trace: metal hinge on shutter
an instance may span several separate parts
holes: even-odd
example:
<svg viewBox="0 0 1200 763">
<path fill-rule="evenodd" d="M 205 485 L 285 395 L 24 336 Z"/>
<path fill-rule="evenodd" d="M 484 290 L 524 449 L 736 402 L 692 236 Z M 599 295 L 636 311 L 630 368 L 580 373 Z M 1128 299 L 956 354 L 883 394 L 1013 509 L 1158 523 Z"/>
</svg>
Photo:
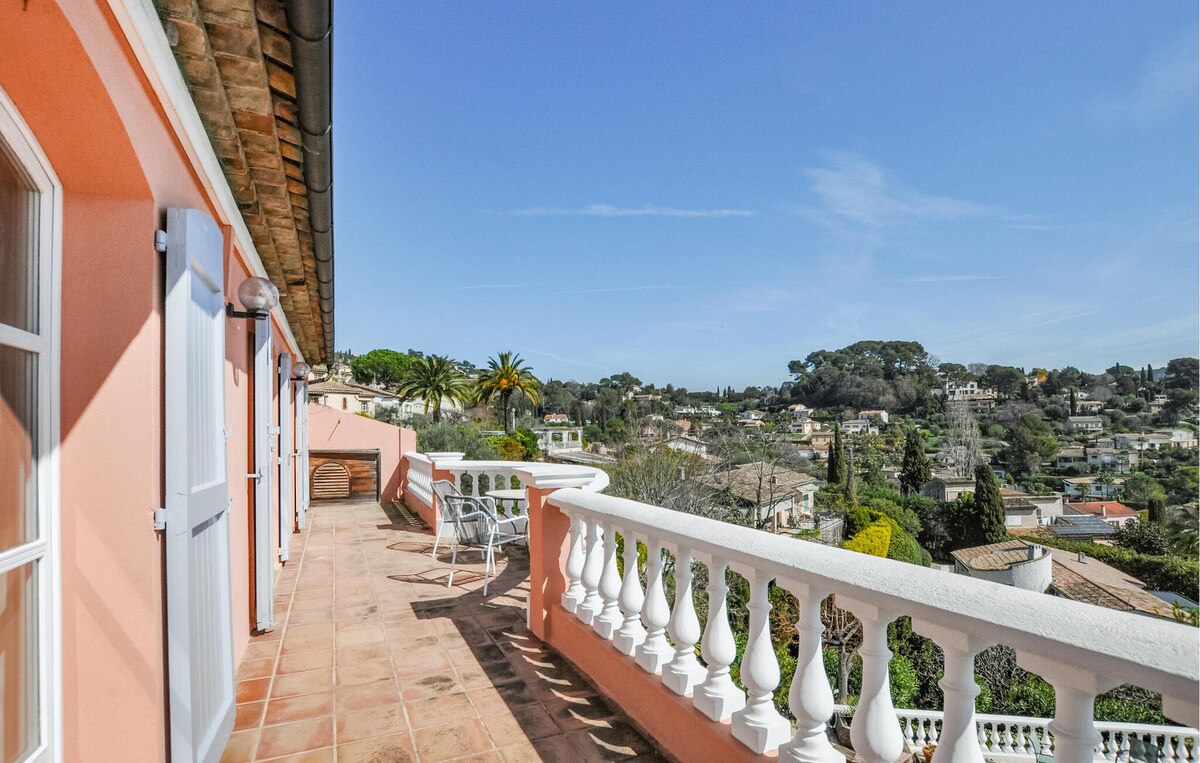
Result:
<svg viewBox="0 0 1200 763">
<path fill-rule="evenodd" d="M 154 526 L 153 524 L 155 530 L 165 530 L 167 525 L 167 512 L 165 508 L 160 507 L 155 509 L 153 516 Z"/>
</svg>

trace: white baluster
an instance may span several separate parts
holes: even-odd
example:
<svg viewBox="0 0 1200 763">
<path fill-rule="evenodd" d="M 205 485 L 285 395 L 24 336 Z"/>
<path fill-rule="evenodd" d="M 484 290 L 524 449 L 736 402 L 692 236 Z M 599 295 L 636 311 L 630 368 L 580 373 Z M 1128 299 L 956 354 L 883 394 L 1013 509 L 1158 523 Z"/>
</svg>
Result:
<svg viewBox="0 0 1200 763">
<path fill-rule="evenodd" d="M 476 498 L 481 497 L 480 473 L 474 473 L 470 475 L 472 484 L 471 495 Z M 456 476 L 456 481 L 461 483 L 462 476 L 461 474 Z"/>
<path fill-rule="evenodd" d="M 598 589 L 603 569 L 603 549 L 601 539 L 601 527 L 594 521 L 589 521 L 586 526 L 585 559 L 581 580 L 584 591 L 584 598 L 576 610 L 576 615 L 583 624 L 591 625 L 602 609 L 603 604 Z"/>
<path fill-rule="evenodd" d="M 1078 669 L 1046 657 L 1017 651 L 1017 664 L 1024 669 L 1039 675 L 1053 686 L 1055 691 L 1055 715 L 1048 725 L 1049 732 L 1054 738 L 1054 763 L 1093 763 L 1096 747 L 1103 740 L 1093 724 L 1095 696 L 1116 687 L 1117 682 Z"/>
<path fill-rule="evenodd" d="M 944 674 L 939 684 L 944 693 L 944 711 L 939 743 L 934 756 L 934 763 L 983 763 L 983 755 L 977 739 L 975 707 L 975 698 L 981 692 L 974 680 L 974 664 L 976 655 L 990 645 L 967 634 L 931 622 L 914 619 L 912 625 L 914 631 L 934 641 L 944 652 Z M 1001 750 L 1012 753 L 1010 740 L 1011 724 L 1006 724 L 1004 735 L 1000 738 Z M 998 730 L 993 728 L 993 738 Z"/>
<path fill-rule="evenodd" d="M 833 713 L 834 696 L 824 669 L 822 650 L 822 634 L 824 630 L 820 617 L 821 603 L 827 592 L 816 591 L 803 584 L 787 583 L 786 587 L 796 596 L 798 607 L 798 618 L 797 622 L 798 642 L 795 671 L 788 694 L 789 708 L 796 719 L 796 728 L 791 740 L 779 748 L 779 760 L 785 763 L 842 763 L 844 757 L 834 749 L 826 734 L 826 723 Z M 914 731 L 911 717 L 905 716 L 905 736 L 911 740 Z M 918 718 L 916 733 L 922 737 L 921 722 Z"/>
<path fill-rule="evenodd" d="M 769 585 L 771 576 L 756 570 L 751 573 L 749 610 L 750 614 L 750 629 L 747 645 L 742 659 L 740 675 L 747 688 L 747 706 L 733 715 L 732 728 L 734 737 L 758 754 L 773 750 L 791 737 L 791 724 L 777 712 L 773 700 L 773 693 L 780 680 L 780 671 L 772 643 L 769 625 Z M 898 737 L 900 732 L 894 712 L 890 718 L 893 731 Z"/>
<path fill-rule="evenodd" d="M 897 616 L 870 603 L 847 599 L 841 605 L 859 618 L 862 630 L 862 643 L 858 651 L 862 658 L 862 688 L 859 702 L 851 726 L 851 738 L 857 760 L 867 763 L 895 763 L 904 753 L 903 737 L 895 720 L 895 712 L 890 695 L 888 663 L 893 654 L 887 647 L 887 626 Z"/>
<path fill-rule="evenodd" d="M 708 667 L 707 676 L 703 683 L 694 690 L 693 705 L 711 719 L 717 721 L 728 720 L 732 714 L 745 706 L 745 695 L 733 682 L 730 676 L 730 666 L 736 658 L 736 643 L 728 620 L 727 603 L 726 560 L 713 558 L 709 566 L 708 597 L 708 616 L 701 643 L 701 654 Z"/>
<path fill-rule="evenodd" d="M 573 614 L 584 599 L 584 590 L 580 580 L 583 571 L 585 551 L 584 546 L 584 520 L 579 516 L 571 516 L 570 545 L 565 570 L 567 578 L 567 586 L 561 598 L 562 607 Z"/>
<path fill-rule="evenodd" d="M 1016 726 L 1015 745 L 1015 752 L 1020 755 L 1028 754 L 1025 733 L 1025 728 L 1024 724 L 1019 724 Z"/>
<path fill-rule="evenodd" d="M 989 738 L 986 729 L 987 723 L 977 721 L 976 727 L 977 741 L 981 750 L 990 750 L 988 739 Z"/>
<path fill-rule="evenodd" d="M 674 605 L 668 626 L 669 635 L 675 646 L 674 654 L 670 662 L 662 668 L 662 683 L 679 695 L 688 695 L 703 679 L 706 673 L 697 660 L 695 654 L 695 645 L 701 635 L 700 625 L 694 608 L 691 565 L 692 557 L 690 549 L 681 546 L 676 554 L 675 578 L 676 588 Z"/>
<path fill-rule="evenodd" d="M 659 674 L 671 656 L 672 652 L 664 631 L 670 620 L 670 612 L 664 589 L 663 576 L 663 542 L 647 538 L 648 553 L 646 573 L 647 577 L 647 590 L 642 612 L 642 620 L 647 630 L 646 640 L 637 648 L 636 662 L 644 670 L 653 674 Z"/>
<path fill-rule="evenodd" d="M 623 548 L 624 573 L 619 596 L 620 610 L 624 617 L 621 626 L 613 638 L 614 645 L 621 653 L 632 656 L 636 653 L 637 647 L 646 640 L 646 631 L 641 621 L 641 612 L 645 599 L 640 582 L 638 566 L 638 548 L 636 539 L 630 532 L 623 532 Z"/>
<path fill-rule="evenodd" d="M 910 743 L 916 741 L 914 737 L 913 719 L 909 716 L 904 716 L 902 727 L 905 740 Z M 800 665 L 798 660 L 797 665 L 797 673 L 793 680 L 793 686 L 795 685 L 795 681 L 799 679 L 801 670 Z M 780 747 L 780 756 L 783 760 L 784 747 Z M 791 693 L 789 690 L 789 701 L 791 698 Z M 797 733 L 799 733 L 799 719 L 798 722 L 798 728 Z M 918 728 L 921 722 L 918 719 Z"/>
<path fill-rule="evenodd" d="M 610 639 L 623 622 L 618 599 L 621 587 L 621 583 L 616 556 L 616 534 L 612 525 L 602 525 L 604 536 L 604 565 L 598 588 L 603 605 L 600 612 L 593 622 L 593 630 L 603 638 Z"/>
</svg>

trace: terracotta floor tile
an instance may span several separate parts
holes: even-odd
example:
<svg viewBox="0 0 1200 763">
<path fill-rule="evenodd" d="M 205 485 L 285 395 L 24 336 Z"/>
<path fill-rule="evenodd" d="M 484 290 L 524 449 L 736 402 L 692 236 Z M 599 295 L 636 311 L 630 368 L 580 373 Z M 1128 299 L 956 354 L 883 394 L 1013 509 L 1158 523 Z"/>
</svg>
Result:
<svg viewBox="0 0 1200 763">
<path fill-rule="evenodd" d="M 336 759 L 335 748 L 331 747 L 327 747 L 319 750 L 314 750 L 267 760 L 263 759 L 259 759 L 258 763 L 333 763 Z"/>
<path fill-rule="evenodd" d="M 341 647 L 336 650 L 335 661 L 338 666 L 359 664 L 365 662 L 382 660 L 390 658 L 392 654 L 387 643 L 383 642 L 362 644 Z"/>
<path fill-rule="evenodd" d="M 276 657 L 279 653 L 280 643 L 278 640 L 271 641 L 253 642 L 248 644 L 243 655 L 243 660 L 256 660 Z"/>
<path fill-rule="evenodd" d="M 400 680 L 401 694 L 405 702 L 462 692 L 465 688 L 454 671 L 446 671 L 429 675 L 406 677 Z"/>
<path fill-rule="evenodd" d="M 239 666 L 237 672 L 237 680 L 241 681 L 243 680 L 254 679 L 272 676 L 274 672 L 276 661 L 273 657 L 268 659 L 244 660 Z"/>
<path fill-rule="evenodd" d="M 560 728 L 541 705 L 536 704 L 511 709 L 508 713 L 495 713 L 481 714 L 482 720 L 495 744 L 500 747 L 516 744 L 523 740 L 530 740 L 542 738 L 560 733 Z"/>
<path fill-rule="evenodd" d="M 333 614 L 332 610 L 313 610 L 307 611 L 293 612 L 289 617 L 289 623 L 298 624 L 322 622 L 333 623 Z"/>
<path fill-rule="evenodd" d="M 276 670 L 278 674 L 296 673 L 333 667 L 334 651 L 330 649 L 284 655 L 279 660 Z"/>
<path fill-rule="evenodd" d="M 451 759 L 446 763 L 496 763 L 504 761 L 498 751 L 489 751 Z"/>
<path fill-rule="evenodd" d="M 379 626 L 369 626 L 365 627 L 339 631 L 336 636 L 336 643 L 338 647 L 352 646 L 356 645 L 380 643 L 385 641 L 384 630 Z"/>
<path fill-rule="evenodd" d="M 444 651 L 439 649 L 435 651 L 426 651 L 414 654 L 403 651 L 392 654 L 397 676 L 405 676 L 441 672 L 452 669 L 453 665 Z"/>
<path fill-rule="evenodd" d="M 258 727 L 262 723 L 266 702 L 248 702 L 239 704 L 236 707 L 234 730 L 239 731 Z"/>
<path fill-rule="evenodd" d="M 329 691 L 333 688 L 333 670 L 329 668 L 317 670 L 286 674 L 276 677 L 271 690 L 271 697 L 283 697 Z"/>
<path fill-rule="evenodd" d="M 310 636 L 323 636 L 333 634 L 335 630 L 333 624 L 328 622 L 321 623 L 289 624 L 286 629 L 285 636 L 285 640 L 305 637 Z"/>
<path fill-rule="evenodd" d="M 243 731 L 233 732 L 221 758 L 221 763 L 251 763 L 254 759 L 255 752 L 259 741 L 260 733 L 258 729 Z"/>
<path fill-rule="evenodd" d="M 476 717 L 476 710 L 465 693 L 458 693 L 407 702 L 405 705 L 412 728 L 416 729 L 445 724 L 449 718 Z"/>
<path fill-rule="evenodd" d="M 407 733 L 393 736 L 343 744 L 337 746 L 337 763 L 415 763 L 417 758 L 413 751 L 412 743 Z"/>
<path fill-rule="evenodd" d="M 339 713 L 337 720 L 337 737 L 339 744 L 393 735 L 407 730 L 407 722 L 402 704 L 396 704 Z"/>
<path fill-rule="evenodd" d="M 566 731 L 571 731 L 586 728 L 605 727 L 609 725 L 611 714 L 607 707 L 601 704 L 593 702 L 578 703 L 569 701 L 560 700 L 558 701 L 545 703 L 545 708 L 560 728 Z"/>
<path fill-rule="evenodd" d="M 336 671 L 336 683 L 340 686 L 346 686 L 364 684 L 394 678 L 394 670 L 391 661 L 386 659 L 346 665 L 339 665 Z"/>
<path fill-rule="evenodd" d="M 236 702 L 241 703 L 252 702 L 266 700 L 272 679 L 269 677 L 264 678 L 254 679 L 236 682 Z"/>
<path fill-rule="evenodd" d="M 568 733 L 567 738 L 578 753 L 582 761 L 605 761 L 628 760 L 645 753 L 655 752 L 636 732 L 623 721 L 617 721 L 607 728 L 593 728 Z"/>
<path fill-rule="evenodd" d="M 469 717 L 450 724 L 417 729 L 414 733 L 417 752 L 422 762 L 434 763 L 490 750 L 494 747 L 480 720 Z"/>
<path fill-rule="evenodd" d="M 303 652 L 330 649 L 334 646 L 334 637 L 332 632 L 327 635 L 317 635 L 283 639 L 282 654 L 286 655 Z"/>
<path fill-rule="evenodd" d="M 328 716 L 273 726 L 264 727 L 262 731 L 257 754 L 260 759 L 268 759 L 332 746 L 334 741 L 333 718 Z"/>
<path fill-rule="evenodd" d="M 268 703 L 264 720 L 264 725 L 272 725 L 308 719 L 333 714 L 334 708 L 334 700 L 332 691 L 273 699 Z"/>
<path fill-rule="evenodd" d="M 382 705 L 399 703 L 400 699 L 399 691 L 396 681 L 392 680 L 378 681 L 362 685 L 337 687 L 335 691 L 336 705 L 338 709 L 362 709 Z"/>
</svg>

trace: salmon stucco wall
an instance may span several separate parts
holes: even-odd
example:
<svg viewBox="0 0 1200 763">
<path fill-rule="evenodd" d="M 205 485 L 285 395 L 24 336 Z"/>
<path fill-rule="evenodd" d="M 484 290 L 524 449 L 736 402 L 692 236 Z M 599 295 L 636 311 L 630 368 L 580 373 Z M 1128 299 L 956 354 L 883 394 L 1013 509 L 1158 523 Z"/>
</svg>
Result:
<svg viewBox="0 0 1200 763">
<path fill-rule="evenodd" d="M 153 241 L 169 207 L 191 207 L 221 220 L 105 2 L 85 0 L 0 3 L 0 85 L 28 126 L 61 181 L 63 202 L 60 424 L 61 516 L 62 728 L 64 760 L 166 761 L 168 720 L 163 546 L 153 527 L 153 512 L 163 504 L 163 268 Z M 227 423 L 233 435 L 228 442 L 235 653 L 239 658 L 249 637 L 250 493 L 244 477 L 249 463 L 250 342 L 244 322 L 230 321 L 227 330 Z M 227 244 L 226 261 L 228 295 L 248 274 L 244 255 Z"/>
<path fill-rule="evenodd" d="M 416 448 L 416 436 L 413 430 L 396 426 L 310 402 L 309 407 L 309 449 L 313 451 L 333 450 L 378 449 L 380 453 L 380 467 L 381 502 L 388 502 L 399 499 L 401 494 L 402 476 L 401 469 L 402 453 Z"/>
</svg>

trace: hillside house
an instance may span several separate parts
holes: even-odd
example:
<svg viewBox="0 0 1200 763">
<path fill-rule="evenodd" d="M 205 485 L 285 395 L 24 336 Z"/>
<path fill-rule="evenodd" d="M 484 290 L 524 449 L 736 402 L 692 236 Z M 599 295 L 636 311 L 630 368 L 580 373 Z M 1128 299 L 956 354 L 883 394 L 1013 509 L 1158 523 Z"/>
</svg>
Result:
<svg viewBox="0 0 1200 763">
<path fill-rule="evenodd" d="M 799 420 L 811 418 L 814 412 L 814 410 L 800 403 L 796 403 L 788 406 L 788 410 L 789 412 L 795 420 Z"/>
<path fill-rule="evenodd" d="M 311 402 L 338 410 L 364 414 L 374 419 L 378 407 L 397 406 L 401 404 L 400 398 L 386 391 L 356 384 L 328 380 L 312 383 L 308 389 L 308 397 Z"/>
<path fill-rule="evenodd" d="M 949 502 L 955 500 L 965 493 L 973 493 L 975 488 L 975 482 L 973 478 L 944 477 L 937 477 L 932 480 L 923 484 L 920 489 L 920 495 L 942 502 Z"/>
<path fill-rule="evenodd" d="M 681 435 L 667 438 L 661 444 L 672 451 L 688 453 L 702 458 L 708 456 L 707 445 L 703 440 L 685 435 Z"/>
<path fill-rule="evenodd" d="M 946 404 L 963 403 L 968 405 L 969 409 L 975 412 L 988 411 L 995 407 L 998 393 L 993 389 L 981 386 L 975 381 L 961 383 L 946 381 L 941 391 L 941 397 Z"/>
<path fill-rule="evenodd" d="M 871 409 L 869 410 L 862 410 L 858 412 L 857 418 L 860 420 L 869 421 L 874 418 L 877 418 L 885 424 L 889 423 L 889 414 L 887 410 L 879 409 Z"/>
<path fill-rule="evenodd" d="M 788 431 L 793 434 L 810 435 L 822 429 L 821 422 L 811 418 L 794 419 L 789 425 Z"/>
<path fill-rule="evenodd" d="M 1104 423 L 1102 418 L 1095 416 L 1072 416 L 1067 419 L 1066 427 L 1068 432 L 1073 433 L 1098 433 L 1103 430 Z"/>
<path fill-rule="evenodd" d="M 1068 501 L 1065 505 L 1065 514 L 1083 515 L 1088 514 L 1099 518 L 1116 528 L 1121 527 L 1139 517 L 1139 512 L 1117 501 L 1109 501 L 1096 501 L 1074 502 Z"/>
<path fill-rule="evenodd" d="M 840 424 L 844 435 L 849 435 L 876 434 L 880 433 L 878 427 L 872 425 L 869 419 L 856 419 L 845 421 Z"/>
<path fill-rule="evenodd" d="M 1124 489 L 1124 478 L 1103 479 L 1097 476 L 1082 476 L 1063 479 L 1063 492 L 1066 497 L 1074 497 L 1111 498 L 1121 493 Z"/>
<path fill-rule="evenodd" d="M 696 479 L 713 490 L 727 493 L 746 509 L 755 513 L 760 524 L 774 522 L 780 527 L 797 527 L 801 521 L 812 519 L 813 498 L 818 488 L 816 479 L 809 475 L 765 462 L 752 462 Z"/>
</svg>

